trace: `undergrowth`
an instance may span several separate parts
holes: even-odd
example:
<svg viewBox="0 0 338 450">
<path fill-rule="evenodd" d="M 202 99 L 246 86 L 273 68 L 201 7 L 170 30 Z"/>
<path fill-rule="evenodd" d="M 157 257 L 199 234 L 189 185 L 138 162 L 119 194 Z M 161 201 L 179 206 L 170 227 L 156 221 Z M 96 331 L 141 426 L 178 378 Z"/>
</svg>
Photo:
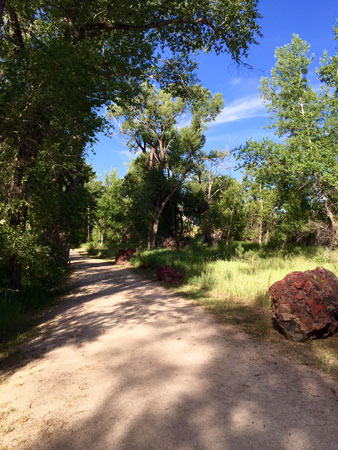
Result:
<svg viewBox="0 0 338 450">
<path fill-rule="evenodd" d="M 66 291 L 65 277 L 62 281 L 60 278 L 60 285 L 52 289 L 33 287 L 27 288 L 19 292 L 7 289 L 0 292 L 0 358 L 9 356 L 17 347 L 20 344 L 27 341 L 34 333 L 34 327 L 48 308 L 52 307 Z"/>
</svg>

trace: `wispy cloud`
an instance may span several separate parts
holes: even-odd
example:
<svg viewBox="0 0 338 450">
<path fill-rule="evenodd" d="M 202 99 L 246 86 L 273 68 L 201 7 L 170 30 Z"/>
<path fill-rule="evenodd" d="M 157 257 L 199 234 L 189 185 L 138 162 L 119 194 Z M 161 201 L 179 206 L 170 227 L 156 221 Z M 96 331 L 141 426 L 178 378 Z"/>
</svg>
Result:
<svg viewBox="0 0 338 450">
<path fill-rule="evenodd" d="M 248 97 L 243 97 L 228 104 L 222 111 L 215 121 L 209 125 L 215 125 L 256 117 L 260 117 L 265 115 L 264 109 L 265 109 L 261 99 L 257 96 L 246 96 Z"/>
<path fill-rule="evenodd" d="M 231 80 L 231 84 L 234 85 L 236 85 L 240 83 L 241 82 L 241 78 L 234 78 Z"/>
<path fill-rule="evenodd" d="M 141 151 L 133 152 L 135 151 L 127 150 L 120 150 L 119 153 L 122 156 L 127 158 L 131 160 L 135 158 L 141 154 Z"/>
</svg>

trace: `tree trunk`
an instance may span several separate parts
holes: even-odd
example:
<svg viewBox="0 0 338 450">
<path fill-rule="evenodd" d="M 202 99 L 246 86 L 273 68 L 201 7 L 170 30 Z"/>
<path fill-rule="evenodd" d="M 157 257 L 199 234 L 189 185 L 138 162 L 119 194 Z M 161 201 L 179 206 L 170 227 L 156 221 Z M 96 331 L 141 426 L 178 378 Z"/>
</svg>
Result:
<svg viewBox="0 0 338 450">
<path fill-rule="evenodd" d="M 324 206 L 326 213 L 330 221 L 332 228 L 334 232 L 334 241 L 333 243 L 335 246 L 338 240 L 338 225 L 336 221 L 335 220 L 333 212 L 331 210 L 328 199 L 326 195 L 322 195 Z"/>
<path fill-rule="evenodd" d="M 0 26 L 2 26 L 3 22 L 3 17 L 5 6 L 6 0 L 0 0 Z"/>
<path fill-rule="evenodd" d="M 184 224 L 182 211 L 180 208 L 179 213 L 180 229 L 179 238 L 181 239 L 183 238 L 184 228 Z"/>
<path fill-rule="evenodd" d="M 156 248 L 156 239 L 158 230 L 159 220 L 159 216 L 157 216 L 149 226 L 148 233 L 148 243 L 147 248 L 148 250 L 152 250 Z"/>
<path fill-rule="evenodd" d="M 208 197 L 205 201 L 205 206 L 204 211 L 202 215 L 204 220 L 202 233 L 203 235 L 203 239 L 206 244 L 210 244 L 212 239 L 211 238 L 211 229 L 208 223 L 208 221 L 207 219 L 209 214 L 210 206 L 210 200 L 209 195 Z"/>
<path fill-rule="evenodd" d="M 230 238 L 231 234 L 232 224 L 233 219 L 234 207 L 231 211 L 229 226 L 227 231 L 226 240 L 226 246 L 228 246 L 230 242 Z"/>
<path fill-rule="evenodd" d="M 87 242 L 88 244 L 91 240 L 91 231 L 90 214 L 90 207 L 88 207 L 87 210 Z"/>
<path fill-rule="evenodd" d="M 20 264 L 15 255 L 14 255 L 9 258 L 7 269 L 8 273 L 8 277 L 11 289 L 19 291 L 22 289 L 22 281 L 21 283 L 22 275 L 21 264 Z"/>
<path fill-rule="evenodd" d="M 259 199 L 260 207 L 260 218 L 259 222 L 258 239 L 258 243 L 261 244 L 262 244 L 263 225 L 263 206 L 262 191 L 262 187 L 260 183 L 259 187 L 260 195 L 260 201 Z"/>
<path fill-rule="evenodd" d="M 174 205 L 173 202 L 171 206 L 172 220 L 172 227 L 173 237 L 175 241 L 176 250 L 180 248 L 180 241 L 178 237 L 176 228 L 175 215 Z"/>
</svg>

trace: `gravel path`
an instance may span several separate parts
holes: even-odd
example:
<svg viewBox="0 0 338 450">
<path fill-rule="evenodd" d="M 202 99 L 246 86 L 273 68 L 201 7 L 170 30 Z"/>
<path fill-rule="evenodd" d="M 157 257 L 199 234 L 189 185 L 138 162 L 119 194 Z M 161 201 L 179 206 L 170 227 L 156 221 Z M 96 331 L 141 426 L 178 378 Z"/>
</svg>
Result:
<svg viewBox="0 0 338 450">
<path fill-rule="evenodd" d="M 130 270 L 73 253 L 73 291 L 53 312 L 51 317 L 40 326 L 39 335 L 23 349 L 19 363 L 0 386 L 0 449 L 51 450 L 162 450 L 338 450 L 338 408 L 337 385 L 320 377 L 316 371 L 296 365 L 278 355 L 268 345 L 257 342 L 233 326 L 218 324 L 212 315 L 184 301 L 158 284 L 144 279 Z"/>
</svg>

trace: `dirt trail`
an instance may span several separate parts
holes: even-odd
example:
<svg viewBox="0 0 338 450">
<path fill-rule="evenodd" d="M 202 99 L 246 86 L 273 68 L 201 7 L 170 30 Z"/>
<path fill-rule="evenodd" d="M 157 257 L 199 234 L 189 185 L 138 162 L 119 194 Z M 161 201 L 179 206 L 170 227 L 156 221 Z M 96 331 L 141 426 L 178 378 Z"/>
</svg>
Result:
<svg viewBox="0 0 338 450">
<path fill-rule="evenodd" d="M 158 284 L 141 278 L 132 271 L 73 253 L 73 264 L 76 271 L 73 277 L 73 291 L 54 311 L 52 317 L 40 326 L 40 335 L 22 350 L 20 363 L 0 386 L 0 449 L 59 450 L 150 450 L 338 450 L 338 408 L 337 385 L 322 378 L 313 370 L 295 365 L 278 355 L 267 345 L 256 342 L 233 326 L 218 324 L 210 314 L 182 300 Z"/>
</svg>

